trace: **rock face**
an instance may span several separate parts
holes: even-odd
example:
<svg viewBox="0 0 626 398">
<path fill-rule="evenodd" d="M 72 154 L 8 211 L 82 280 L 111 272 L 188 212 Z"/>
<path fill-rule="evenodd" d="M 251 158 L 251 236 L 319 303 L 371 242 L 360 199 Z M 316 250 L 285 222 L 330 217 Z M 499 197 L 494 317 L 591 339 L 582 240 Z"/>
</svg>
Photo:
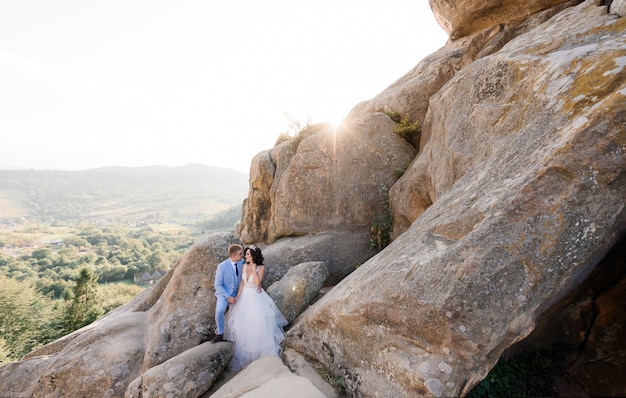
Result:
<svg viewBox="0 0 626 398">
<path fill-rule="evenodd" d="M 244 242 L 273 242 L 282 237 L 307 235 L 335 231 L 369 231 L 374 217 L 373 211 L 381 202 L 380 192 L 383 187 L 389 187 L 397 181 L 394 170 L 405 168 L 415 155 L 415 150 L 409 143 L 394 132 L 395 123 L 383 113 L 376 113 L 348 122 L 338 128 L 324 125 L 311 127 L 315 132 L 300 141 L 295 139 L 280 145 L 272 151 L 260 153 L 255 159 L 252 168 L 259 167 L 251 175 L 251 187 L 248 199 L 244 205 L 241 235 Z"/>
<path fill-rule="evenodd" d="M 217 378 L 227 366 L 234 353 L 232 342 L 216 344 L 206 342 L 190 349 L 158 365 L 151 368 L 128 385 L 124 397 L 131 398 L 143 398 L 173 396 L 181 396 L 192 398 L 201 396 L 214 383 Z"/>
<path fill-rule="evenodd" d="M 620 17 L 626 16 L 626 1 L 624 0 L 613 0 L 611 3 L 610 8 L 610 12 L 617 15 L 622 16 Z"/>
<path fill-rule="evenodd" d="M 307 311 L 288 333 L 288 345 L 321 361 L 345 379 L 353 393 L 364 396 L 457 396 L 465 394 L 484 377 L 506 348 L 530 334 L 543 313 L 585 279 L 623 233 L 626 223 L 626 72 L 626 23 L 592 1 L 563 10 L 539 26 L 515 38 L 499 50 L 464 67 L 430 99 L 419 155 L 390 193 L 398 218 L 407 220 L 391 245 L 356 270 Z"/>
<path fill-rule="evenodd" d="M 313 300 L 319 292 L 328 275 L 328 271 L 324 262 L 317 261 L 299 264 L 291 268 L 283 278 L 269 287 L 267 291 L 289 323 L 293 322 L 296 318 Z"/>
<path fill-rule="evenodd" d="M 429 4 L 438 22 L 450 37 L 452 39 L 468 36 L 494 26 L 516 20 L 522 19 L 550 7 L 566 2 L 566 0 L 511 0 L 507 1 L 501 0 L 458 0 L 454 1 L 442 0 L 429 0 Z"/>
<path fill-rule="evenodd" d="M 588 118 L 587 114 L 597 108 L 590 108 L 597 98 L 608 98 L 619 111 L 621 100 L 615 86 L 623 81 L 619 70 L 610 68 L 620 68 L 621 41 L 614 41 L 615 37 L 602 38 L 601 34 L 618 32 L 624 22 L 609 15 L 604 7 L 587 7 L 584 14 L 578 12 L 582 7 L 570 8 L 568 22 L 582 25 L 577 30 L 581 36 L 558 36 L 561 29 L 574 33 L 562 23 L 548 22 L 508 43 L 506 47 L 490 57 L 480 58 L 464 69 L 432 98 L 431 111 L 424 121 L 424 132 L 422 136 L 422 150 L 412 166 L 389 192 L 394 210 L 394 236 L 398 236 L 425 210 L 469 170 L 501 155 L 498 151 L 509 150 L 508 156 L 517 156 L 523 149 L 517 149 L 521 129 L 535 129 L 541 141 L 519 143 L 536 146 L 541 145 L 554 138 L 542 132 L 561 128 L 568 119 L 571 125 L 577 117 Z M 586 67 L 600 73 L 593 82 L 581 62 L 588 62 Z M 617 63 L 606 63 L 605 70 L 595 69 L 595 63 L 602 63 L 616 56 Z M 594 32 L 595 26 L 611 20 L 605 31 Z M 587 53 L 598 48 L 598 54 L 588 58 Z M 535 17 L 543 20 L 551 12 Z M 618 94 L 614 100 L 609 97 L 614 93 Z M 456 109 L 452 115 L 447 109 Z"/>
<path fill-rule="evenodd" d="M 244 203 L 239 235 L 215 234 L 197 241 L 157 285 L 99 320 L 26 356 L 25 360 L 0 367 L 2 394 L 13 396 L 161 396 L 175 390 L 194 396 L 205 393 L 232 353 L 230 344 L 202 344 L 213 335 L 215 301 L 212 284 L 216 265 L 225 258 L 228 244 L 241 241 L 262 246 L 268 268 L 265 286 L 280 281 L 297 263 L 316 262 L 329 272 L 309 281 L 312 292 L 322 285 L 335 287 L 295 319 L 284 344 L 341 376 L 350 394 L 362 397 L 403 396 L 465 396 L 502 357 L 524 346 L 566 340 L 578 347 L 568 369 L 588 396 L 626 395 L 624 343 L 625 256 L 626 204 L 626 23 L 623 0 L 614 0 L 609 8 L 597 1 L 429 1 L 439 21 L 450 32 L 451 41 L 371 100 L 355 105 L 341 130 L 318 124 L 301 136 L 257 155 L 252 164 L 249 196 Z M 369 229 L 381 202 L 381 187 L 389 187 L 394 242 L 377 255 L 368 249 Z M 251 386 L 245 376 L 221 391 L 226 394 L 258 396 L 285 386 L 276 381 L 289 374 L 278 362 L 269 373 L 260 372 Z M 422 133 L 410 143 L 394 133 L 395 123 L 380 110 L 408 115 L 422 126 Z M 302 395 L 320 396 L 310 383 L 297 377 L 286 384 L 300 386 Z M 409 167 L 399 180 L 395 171 Z"/>
<path fill-rule="evenodd" d="M 332 286 L 349 274 L 361 264 L 373 256 L 375 252 L 369 249 L 367 243 L 369 239 L 369 233 L 360 232 L 338 231 L 307 236 L 283 238 L 264 248 L 263 252 L 265 261 L 268 265 L 263 286 L 268 287 L 279 280 L 295 265 L 310 261 L 320 261 L 324 262 L 328 271 L 328 275 L 323 284 L 325 286 Z"/>
</svg>

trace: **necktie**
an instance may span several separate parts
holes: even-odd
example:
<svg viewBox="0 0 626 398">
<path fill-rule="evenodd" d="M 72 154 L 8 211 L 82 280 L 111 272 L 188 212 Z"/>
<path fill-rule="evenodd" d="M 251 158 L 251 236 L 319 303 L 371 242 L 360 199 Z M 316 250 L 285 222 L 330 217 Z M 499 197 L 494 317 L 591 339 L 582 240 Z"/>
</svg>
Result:
<svg viewBox="0 0 626 398">
<path fill-rule="evenodd" d="M 238 270 L 237 263 L 234 263 L 236 276 L 240 275 L 238 274 Z"/>
</svg>

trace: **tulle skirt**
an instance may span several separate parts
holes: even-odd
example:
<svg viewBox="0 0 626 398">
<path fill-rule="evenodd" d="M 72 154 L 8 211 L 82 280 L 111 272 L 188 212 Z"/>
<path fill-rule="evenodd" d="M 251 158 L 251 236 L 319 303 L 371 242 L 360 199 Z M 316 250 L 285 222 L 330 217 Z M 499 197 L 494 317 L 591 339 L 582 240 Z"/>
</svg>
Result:
<svg viewBox="0 0 626 398">
<path fill-rule="evenodd" d="M 231 305 L 226 316 L 224 337 L 228 340 L 234 342 L 234 355 L 230 364 L 230 370 L 238 370 L 259 358 L 267 356 L 281 356 L 280 344 L 284 339 L 283 327 L 288 323 L 272 299 L 264 290 L 258 292 L 256 287 L 244 287 L 239 299 L 235 305 Z"/>
</svg>

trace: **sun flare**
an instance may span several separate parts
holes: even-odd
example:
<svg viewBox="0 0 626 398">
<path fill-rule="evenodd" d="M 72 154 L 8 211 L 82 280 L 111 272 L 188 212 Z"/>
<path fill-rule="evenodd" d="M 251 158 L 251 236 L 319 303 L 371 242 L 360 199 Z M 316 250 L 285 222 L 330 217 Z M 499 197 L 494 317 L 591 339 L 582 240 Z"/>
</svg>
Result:
<svg viewBox="0 0 626 398">
<path fill-rule="evenodd" d="M 336 129 L 343 126 L 343 123 L 344 119 L 342 118 L 337 118 L 339 117 L 330 119 L 327 121 L 328 125 L 334 129 Z"/>
</svg>

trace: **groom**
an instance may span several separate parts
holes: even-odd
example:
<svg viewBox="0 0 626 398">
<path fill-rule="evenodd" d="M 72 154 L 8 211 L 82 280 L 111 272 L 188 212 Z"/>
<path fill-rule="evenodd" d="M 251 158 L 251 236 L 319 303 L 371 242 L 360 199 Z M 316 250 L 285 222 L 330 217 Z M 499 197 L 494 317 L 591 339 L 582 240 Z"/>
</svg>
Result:
<svg viewBox="0 0 626 398">
<path fill-rule="evenodd" d="M 225 313 L 229 304 L 235 304 L 238 289 L 241 278 L 241 269 L 243 262 L 243 247 L 236 244 L 231 244 L 228 249 L 228 254 L 229 258 L 220 263 L 217 267 L 214 284 L 216 300 L 215 318 L 216 326 L 216 334 L 212 341 L 214 343 L 224 341 L 223 335 L 224 331 L 224 323 Z"/>
</svg>

